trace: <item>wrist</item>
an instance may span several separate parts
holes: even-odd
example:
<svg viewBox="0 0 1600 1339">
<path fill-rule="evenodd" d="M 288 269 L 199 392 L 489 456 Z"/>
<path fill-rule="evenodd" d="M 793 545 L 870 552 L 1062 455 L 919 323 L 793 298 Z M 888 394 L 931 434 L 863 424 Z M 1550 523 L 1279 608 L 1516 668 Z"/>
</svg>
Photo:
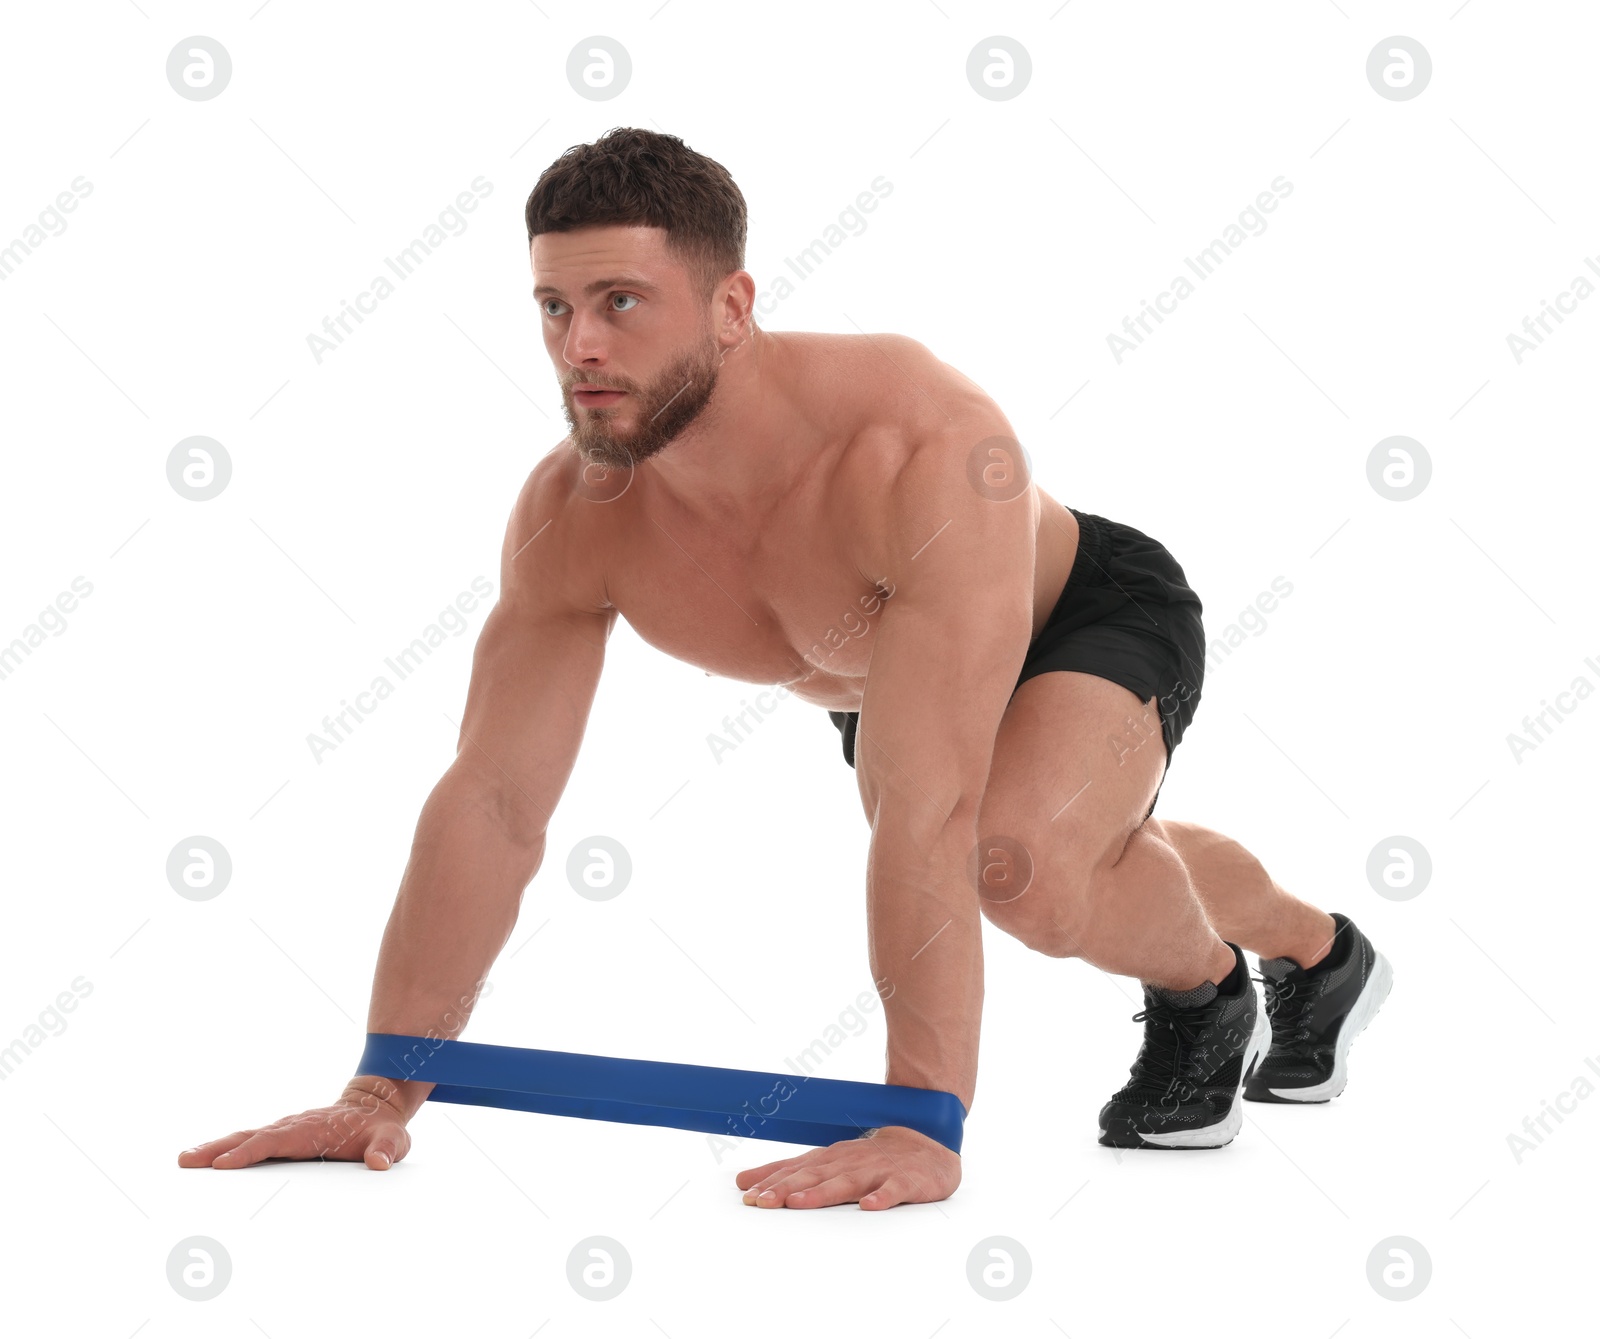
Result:
<svg viewBox="0 0 1600 1339">
<path fill-rule="evenodd" d="M 348 1080 L 340 1099 L 341 1103 L 359 1106 L 370 1114 L 386 1108 L 399 1122 L 407 1123 L 426 1100 L 434 1085 L 417 1081 L 391 1079 L 383 1076 L 366 1074 L 354 1076 Z"/>
<path fill-rule="evenodd" d="M 970 1112 L 975 1086 L 975 1079 L 959 1079 L 954 1076 L 940 1076 L 933 1071 L 915 1069 L 909 1066 L 889 1066 L 884 1082 L 891 1085 L 916 1088 L 953 1094 L 960 1101 L 964 1116 Z"/>
<path fill-rule="evenodd" d="M 856 1137 L 862 1139 L 900 1141 L 908 1143 L 917 1149 L 938 1148 L 959 1158 L 961 1154 L 944 1142 L 923 1131 L 909 1126 L 892 1125 L 864 1130 Z"/>
</svg>

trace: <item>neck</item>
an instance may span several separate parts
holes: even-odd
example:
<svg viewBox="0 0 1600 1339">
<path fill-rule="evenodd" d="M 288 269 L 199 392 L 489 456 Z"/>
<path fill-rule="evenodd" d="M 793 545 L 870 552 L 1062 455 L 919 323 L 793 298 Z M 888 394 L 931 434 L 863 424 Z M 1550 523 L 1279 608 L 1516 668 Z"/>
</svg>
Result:
<svg viewBox="0 0 1600 1339">
<path fill-rule="evenodd" d="M 672 496 L 687 511 L 706 515 L 753 514 L 785 495 L 800 469 L 792 449 L 797 408 L 789 394 L 783 353 L 777 346 L 778 338 L 752 325 L 748 338 L 723 353 L 716 389 L 697 422 L 643 465 L 654 485 Z"/>
</svg>

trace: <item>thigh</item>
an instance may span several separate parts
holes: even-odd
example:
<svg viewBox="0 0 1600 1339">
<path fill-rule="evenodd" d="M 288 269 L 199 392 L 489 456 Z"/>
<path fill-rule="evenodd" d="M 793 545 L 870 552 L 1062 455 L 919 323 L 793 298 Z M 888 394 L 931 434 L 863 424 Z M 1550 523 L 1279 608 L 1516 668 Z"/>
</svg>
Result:
<svg viewBox="0 0 1600 1339">
<path fill-rule="evenodd" d="M 987 879 L 980 873 L 979 890 L 991 920 L 1014 932 L 1007 920 L 1039 915 L 1068 920 L 1098 868 L 1116 862 L 1131 836 L 1147 818 L 1166 768 L 1167 753 L 1155 696 L 1143 702 L 1137 693 L 1105 678 L 1077 671 L 1050 671 L 1035 675 L 1018 686 L 1001 721 L 979 817 L 980 868 L 994 871 Z M 1036 886 L 1036 897 L 1025 900 L 1021 894 Z"/>
</svg>

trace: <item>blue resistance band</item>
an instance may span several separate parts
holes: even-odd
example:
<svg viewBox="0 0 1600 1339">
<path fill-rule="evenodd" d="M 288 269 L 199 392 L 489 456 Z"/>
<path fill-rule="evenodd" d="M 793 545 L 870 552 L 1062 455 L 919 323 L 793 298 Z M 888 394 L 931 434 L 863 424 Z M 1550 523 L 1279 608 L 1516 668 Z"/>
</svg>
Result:
<svg viewBox="0 0 1600 1339">
<path fill-rule="evenodd" d="M 960 1153 L 965 1112 L 959 1098 L 950 1092 L 904 1086 L 513 1047 L 397 1034 L 369 1033 L 356 1073 L 435 1083 L 427 1099 L 581 1118 L 673 1127 L 734 1137 L 750 1137 L 819 1146 L 854 1138 L 881 1126 L 907 1126 Z"/>
</svg>

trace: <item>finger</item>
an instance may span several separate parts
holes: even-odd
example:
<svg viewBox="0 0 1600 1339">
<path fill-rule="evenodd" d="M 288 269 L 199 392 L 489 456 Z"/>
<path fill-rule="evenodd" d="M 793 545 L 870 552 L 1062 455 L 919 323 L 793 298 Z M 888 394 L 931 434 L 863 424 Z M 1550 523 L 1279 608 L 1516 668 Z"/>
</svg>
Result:
<svg viewBox="0 0 1600 1339">
<path fill-rule="evenodd" d="M 236 1147 L 222 1153 L 212 1161 L 211 1166 L 217 1169 L 234 1169 L 249 1166 L 268 1158 L 277 1156 L 306 1157 L 305 1139 L 291 1131 L 262 1131 L 257 1132 Z"/>
<path fill-rule="evenodd" d="M 769 1175 L 754 1182 L 746 1188 L 746 1201 L 780 1183 L 786 1178 L 807 1170 L 819 1170 L 820 1165 L 816 1163 L 808 1163 L 803 1159 L 794 1159 L 780 1165 Z"/>
<path fill-rule="evenodd" d="M 744 1190 L 756 1185 L 785 1169 L 799 1162 L 800 1158 L 787 1158 L 774 1161 L 764 1165 L 739 1172 L 735 1177 L 737 1187 Z"/>
<path fill-rule="evenodd" d="M 401 1140 L 398 1127 L 382 1127 L 368 1145 L 365 1151 L 364 1158 L 365 1165 L 372 1170 L 387 1170 L 404 1155 L 400 1147 Z"/>
<path fill-rule="evenodd" d="M 823 1178 L 813 1185 L 789 1193 L 783 1207 L 801 1209 L 827 1207 L 858 1201 L 864 1187 L 872 1185 L 877 1178 L 858 1172 L 850 1172 L 833 1175 Z"/>
<path fill-rule="evenodd" d="M 902 1178 L 890 1177 L 875 1189 L 859 1198 L 858 1203 L 861 1209 L 870 1211 L 887 1209 L 901 1203 L 908 1202 L 911 1197 L 906 1183 Z"/>
<path fill-rule="evenodd" d="M 895 1202 L 913 1201 L 922 1202 L 943 1196 L 932 1196 L 925 1191 L 927 1165 L 921 1160 L 895 1158 L 887 1154 L 887 1149 L 882 1149 L 891 1165 L 882 1171 L 879 1181 L 880 1188 L 892 1175 L 899 1190 L 899 1197 Z M 883 1163 L 877 1163 L 877 1168 L 883 1168 Z M 924 1173 L 919 1177 L 918 1168 Z"/>
<path fill-rule="evenodd" d="M 244 1130 L 211 1140 L 181 1152 L 178 1161 L 181 1167 L 193 1167 L 210 1166 L 212 1162 L 219 1154 L 244 1142 L 258 1132 L 254 1130 Z"/>
<path fill-rule="evenodd" d="M 815 1168 L 807 1167 L 793 1172 L 776 1180 L 769 1186 L 752 1187 L 744 1196 L 744 1202 L 758 1207 L 769 1208 L 782 1207 L 790 1196 L 797 1191 L 808 1188 L 827 1178 L 827 1174 Z"/>
</svg>

